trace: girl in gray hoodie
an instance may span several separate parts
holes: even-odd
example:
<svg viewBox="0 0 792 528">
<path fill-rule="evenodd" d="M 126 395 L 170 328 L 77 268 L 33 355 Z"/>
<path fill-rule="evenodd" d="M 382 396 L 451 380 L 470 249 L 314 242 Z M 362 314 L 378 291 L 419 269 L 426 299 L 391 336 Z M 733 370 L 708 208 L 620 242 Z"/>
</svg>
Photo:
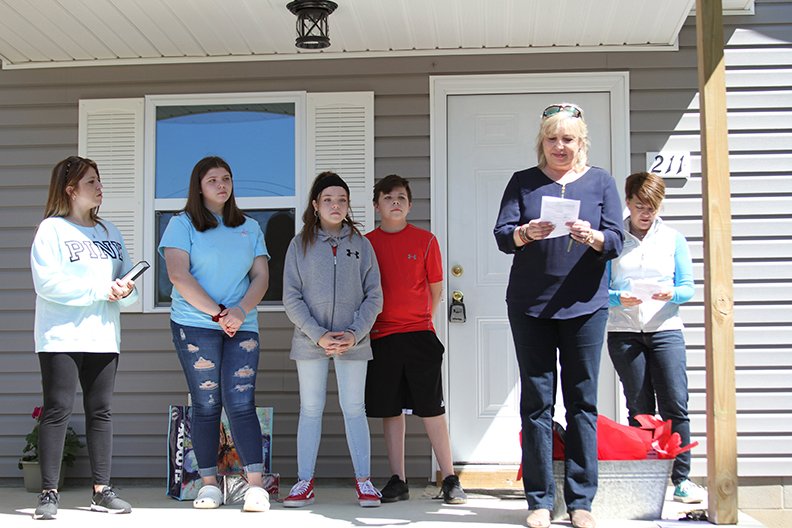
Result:
<svg viewBox="0 0 792 528">
<path fill-rule="evenodd" d="M 336 173 L 324 172 L 317 176 L 312 186 L 308 205 L 303 215 L 304 228 L 290 243 L 284 264 L 283 301 L 287 315 L 295 325 L 290 358 L 296 361 L 300 394 L 300 411 L 297 436 L 298 448 L 298 480 L 283 503 L 284 507 L 300 507 L 314 503 L 314 470 L 319 447 L 330 359 L 334 360 L 340 403 L 344 418 L 347 441 L 355 471 L 357 498 L 362 507 L 379 506 L 381 494 L 370 482 L 370 438 L 364 403 L 367 365 L 372 356 L 368 334 L 382 308 L 383 300 L 378 266 L 374 252 L 369 242 L 358 230 L 350 216 L 349 187 Z"/>
</svg>

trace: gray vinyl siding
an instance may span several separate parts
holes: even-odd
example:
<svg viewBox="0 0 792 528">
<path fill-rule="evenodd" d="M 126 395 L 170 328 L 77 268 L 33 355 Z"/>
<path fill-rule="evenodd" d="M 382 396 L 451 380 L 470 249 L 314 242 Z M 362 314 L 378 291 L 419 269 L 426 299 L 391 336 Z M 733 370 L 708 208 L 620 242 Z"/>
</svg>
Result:
<svg viewBox="0 0 792 528">
<path fill-rule="evenodd" d="M 789 37 L 792 32 L 792 5 L 788 2 L 757 2 L 756 16 L 725 18 L 728 113 L 734 280 L 738 451 L 740 476 L 787 476 L 792 474 L 792 329 L 792 123 L 792 50 Z M 643 165 L 645 152 L 662 149 L 692 151 L 694 175 L 683 188 L 669 189 L 662 216 L 687 237 L 692 251 L 697 289 L 692 302 L 681 308 L 686 328 L 692 433 L 701 445 L 694 450 L 693 474 L 706 474 L 706 421 L 703 240 L 698 103 L 694 20 L 689 20 L 680 36 L 680 55 L 687 57 L 687 64 L 670 70 L 664 60 L 662 69 L 631 69 L 631 144 L 633 168 Z"/>
<path fill-rule="evenodd" d="M 644 170 L 646 152 L 669 148 L 692 151 L 696 173 L 683 189 L 671 189 L 662 215 L 688 237 L 693 253 L 697 295 L 682 311 L 687 329 L 693 436 L 705 444 L 703 266 L 695 31 L 692 18 L 681 31 L 679 52 L 653 52 L 422 57 L 408 58 L 76 68 L 0 71 L 0 398 L 0 477 L 18 477 L 16 462 L 33 422 L 28 413 L 40 402 L 40 384 L 32 337 L 34 299 L 28 256 L 35 226 L 41 219 L 51 167 L 57 161 L 77 151 L 78 99 L 141 97 L 148 94 L 207 93 L 305 90 L 311 92 L 372 90 L 375 95 L 375 176 L 398 173 L 411 179 L 415 201 L 411 218 L 421 227 L 430 227 L 429 75 L 588 71 L 630 71 L 630 90 L 632 170 Z M 733 213 L 739 468 L 741 476 L 792 476 L 792 197 L 792 3 L 757 0 L 755 16 L 726 17 L 732 203 Z M 167 314 L 126 314 L 122 316 L 122 355 L 114 403 L 115 452 L 113 477 L 163 477 L 166 413 L 168 403 L 185 403 L 186 386 L 172 347 Z M 275 406 L 274 468 L 288 480 L 296 475 L 297 377 L 288 355 L 291 326 L 283 313 L 262 313 L 262 354 L 257 393 L 258 404 Z M 352 477 L 337 397 L 329 397 L 317 474 L 321 477 Z M 407 474 L 419 478 L 430 473 L 430 448 L 418 419 L 408 419 Z M 380 424 L 372 420 L 372 474 L 377 477 L 389 476 Z M 694 450 L 694 474 L 704 475 L 706 445 Z M 83 455 L 72 474 L 89 476 L 87 460 Z M 82 431 L 81 403 L 78 398 L 74 424 Z"/>
</svg>

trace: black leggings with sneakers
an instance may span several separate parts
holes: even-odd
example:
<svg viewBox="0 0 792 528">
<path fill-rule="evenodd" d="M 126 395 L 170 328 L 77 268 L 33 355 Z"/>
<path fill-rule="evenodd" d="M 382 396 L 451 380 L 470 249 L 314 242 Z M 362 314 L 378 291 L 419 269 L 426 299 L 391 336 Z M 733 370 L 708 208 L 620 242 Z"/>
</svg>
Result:
<svg viewBox="0 0 792 528">
<path fill-rule="evenodd" d="M 38 356 L 42 375 L 43 407 L 39 429 L 39 454 L 43 490 L 57 489 L 65 436 L 73 410 L 78 380 L 82 389 L 88 451 L 92 472 L 93 484 L 109 485 L 112 453 L 112 425 L 111 402 L 119 356 L 115 353 L 39 352 Z"/>
</svg>

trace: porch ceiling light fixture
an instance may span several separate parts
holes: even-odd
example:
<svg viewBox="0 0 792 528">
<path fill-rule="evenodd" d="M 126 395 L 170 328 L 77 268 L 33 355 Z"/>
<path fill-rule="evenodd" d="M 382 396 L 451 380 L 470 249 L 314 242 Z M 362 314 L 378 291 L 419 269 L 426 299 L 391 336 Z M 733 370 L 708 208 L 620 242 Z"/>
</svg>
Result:
<svg viewBox="0 0 792 528">
<path fill-rule="evenodd" d="M 328 17 L 339 5 L 335 2 L 328 0 L 294 0 L 287 4 L 287 8 L 297 17 L 296 27 L 297 35 L 295 46 L 302 49 L 323 49 L 330 46 L 330 42 L 328 30 Z"/>
</svg>

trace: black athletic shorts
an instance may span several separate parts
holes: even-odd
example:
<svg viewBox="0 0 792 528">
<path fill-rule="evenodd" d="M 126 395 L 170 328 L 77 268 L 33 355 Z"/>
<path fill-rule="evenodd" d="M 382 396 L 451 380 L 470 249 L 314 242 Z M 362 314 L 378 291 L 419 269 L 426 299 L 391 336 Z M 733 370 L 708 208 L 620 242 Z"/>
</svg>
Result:
<svg viewBox="0 0 792 528">
<path fill-rule="evenodd" d="M 441 374 L 444 347 L 433 331 L 418 331 L 414 332 L 392 334 L 372 341 L 373 358 L 368 364 L 365 399 L 367 417 L 398 417 L 406 408 L 419 417 L 439 416 L 445 413 Z"/>
</svg>

